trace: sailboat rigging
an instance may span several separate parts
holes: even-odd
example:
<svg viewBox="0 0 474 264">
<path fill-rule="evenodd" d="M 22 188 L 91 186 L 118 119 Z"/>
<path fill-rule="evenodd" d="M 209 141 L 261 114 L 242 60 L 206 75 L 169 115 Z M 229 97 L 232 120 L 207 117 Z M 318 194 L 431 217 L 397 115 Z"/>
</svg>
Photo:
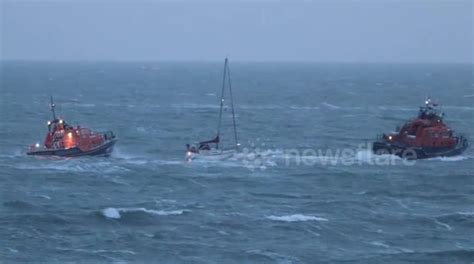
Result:
<svg viewBox="0 0 474 264">
<path fill-rule="evenodd" d="M 233 96 L 228 58 L 225 58 L 223 77 L 222 82 L 220 103 L 219 114 L 216 135 L 213 139 L 205 141 L 198 142 L 197 146 L 187 144 L 187 158 L 189 159 L 193 154 L 197 154 L 206 151 L 212 151 L 213 149 L 210 144 L 215 144 L 215 150 L 219 150 L 220 137 L 221 133 L 223 112 L 225 99 L 225 95 L 226 87 L 228 88 L 232 118 L 232 122 L 234 138 L 234 145 L 235 151 L 239 151 L 239 146 L 236 125 L 235 111 L 234 107 Z"/>
</svg>

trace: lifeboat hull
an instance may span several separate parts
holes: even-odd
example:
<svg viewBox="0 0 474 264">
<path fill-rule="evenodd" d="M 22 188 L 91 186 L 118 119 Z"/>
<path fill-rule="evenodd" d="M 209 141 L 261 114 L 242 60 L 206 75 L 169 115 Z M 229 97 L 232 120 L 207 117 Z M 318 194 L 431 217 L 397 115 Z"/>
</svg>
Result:
<svg viewBox="0 0 474 264">
<path fill-rule="evenodd" d="M 27 152 L 27 155 L 48 156 L 72 157 L 83 156 L 109 156 L 112 151 L 117 139 L 112 139 L 98 146 L 87 151 L 82 151 L 79 147 L 75 147 L 67 149 L 50 149 L 34 151 Z"/>
<path fill-rule="evenodd" d="M 388 142 L 383 140 L 374 142 L 372 147 L 372 151 L 376 154 L 382 155 L 385 154 L 390 154 L 398 156 L 407 159 L 411 160 L 418 159 L 424 159 L 438 157 L 447 157 L 459 155 L 463 153 L 468 147 L 468 141 L 465 139 L 461 139 L 455 146 L 451 147 L 414 147 L 401 144 Z"/>
</svg>

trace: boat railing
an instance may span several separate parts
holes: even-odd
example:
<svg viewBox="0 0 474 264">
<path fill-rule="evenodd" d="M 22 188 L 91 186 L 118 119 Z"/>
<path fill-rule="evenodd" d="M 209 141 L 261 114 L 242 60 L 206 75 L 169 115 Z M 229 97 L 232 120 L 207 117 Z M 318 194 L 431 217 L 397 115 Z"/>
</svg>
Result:
<svg viewBox="0 0 474 264">
<path fill-rule="evenodd" d="M 105 141 L 114 139 L 116 137 L 114 133 L 111 131 L 107 131 L 103 134 Z"/>
<path fill-rule="evenodd" d="M 468 140 L 466 136 L 463 134 L 458 135 L 456 137 L 457 141 L 457 145 L 459 145 L 463 146 L 468 144 Z"/>
</svg>

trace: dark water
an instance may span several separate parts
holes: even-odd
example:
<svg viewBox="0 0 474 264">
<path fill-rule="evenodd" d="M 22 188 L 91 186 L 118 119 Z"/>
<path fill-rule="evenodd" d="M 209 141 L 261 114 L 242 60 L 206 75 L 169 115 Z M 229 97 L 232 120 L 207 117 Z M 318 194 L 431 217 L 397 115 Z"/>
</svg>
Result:
<svg viewBox="0 0 474 264">
<path fill-rule="evenodd" d="M 472 65 L 375 65 L 261 64 L 231 63 L 238 127 L 243 153 L 230 156 L 201 158 L 189 163 L 184 161 L 184 143 L 213 137 L 217 121 L 218 92 L 223 66 L 219 63 L 44 63 L 4 62 L 1 69 L 0 148 L 0 262 L 84 262 L 249 263 L 469 263 L 474 262 L 474 153 L 471 147 L 460 157 L 424 160 L 411 164 L 389 156 L 382 161 L 371 156 L 366 145 L 378 134 L 390 131 L 414 115 L 427 95 L 440 100 L 446 113 L 446 122 L 459 132 L 472 135 L 474 128 L 474 77 Z M 50 93 L 55 95 L 58 113 L 72 123 L 100 130 L 112 129 L 120 138 L 111 158 L 42 159 L 25 156 L 26 146 L 43 139 L 50 114 L 48 104 Z M 228 142 L 231 136 L 227 109 L 223 139 Z M 334 155 L 325 159 L 319 151 L 329 151 Z M 333 154 L 344 149 L 348 151 L 343 157 Z"/>
</svg>

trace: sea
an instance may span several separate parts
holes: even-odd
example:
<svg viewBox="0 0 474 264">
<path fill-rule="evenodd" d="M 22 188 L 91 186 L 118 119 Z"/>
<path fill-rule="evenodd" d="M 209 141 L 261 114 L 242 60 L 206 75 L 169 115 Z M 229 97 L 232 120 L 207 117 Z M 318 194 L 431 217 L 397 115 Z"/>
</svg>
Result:
<svg viewBox="0 0 474 264">
<path fill-rule="evenodd" d="M 374 156 L 369 146 L 381 134 L 393 131 L 415 115 L 428 97 L 440 104 L 447 125 L 474 142 L 474 73 L 472 64 L 329 64 L 282 62 L 231 62 L 230 67 L 239 151 L 213 155 L 198 155 L 186 161 L 186 144 L 211 139 L 216 135 L 224 62 L 48 62 L 2 61 L 0 75 L 0 263 L 450 263 L 474 263 L 474 150 L 471 146 L 460 156 L 411 161 L 388 155 Z M 49 109 L 50 96 L 54 97 L 56 114 L 71 124 L 99 131 L 112 130 L 119 139 L 110 157 L 42 158 L 26 155 L 29 146 L 43 142 L 52 114 Z M 222 149 L 230 149 L 235 146 L 228 92 L 223 110 Z"/>
</svg>

